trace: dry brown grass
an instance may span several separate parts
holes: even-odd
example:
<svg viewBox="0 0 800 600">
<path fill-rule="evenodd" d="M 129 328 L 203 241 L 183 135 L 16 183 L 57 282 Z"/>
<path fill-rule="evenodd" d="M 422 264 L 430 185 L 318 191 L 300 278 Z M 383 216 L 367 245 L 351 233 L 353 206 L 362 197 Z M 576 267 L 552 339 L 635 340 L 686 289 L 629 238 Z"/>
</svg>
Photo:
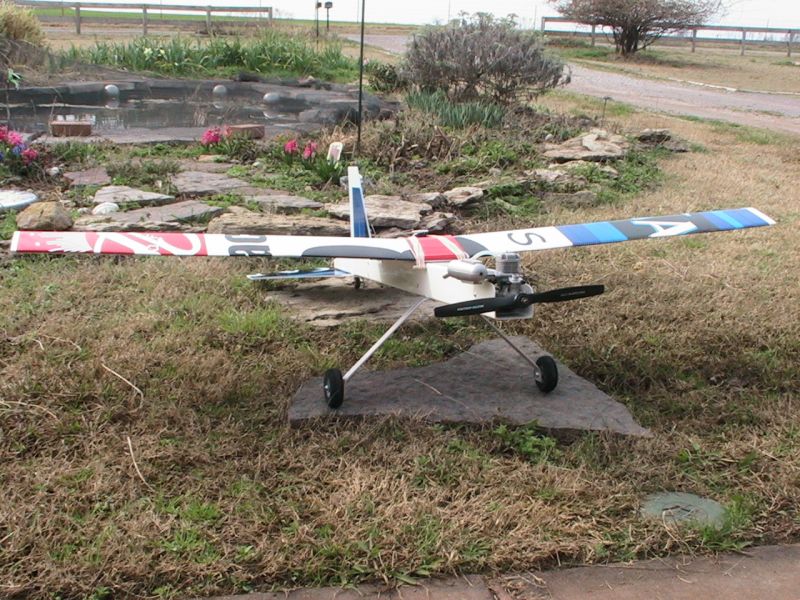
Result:
<svg viewBox="0 0 800 600">
<path fill-rule="evenodd" d="M 301 382 L 332 364 L 350 364 L 380 327 L 364 323 L 322 333 L 293 323 L 242 275 L 266 266 L 234 260 L 24 258 L 0 267 L 0 481 L 0 597 L 77 598 L 109 591 L 116 597 L 193 595 L 456 572 L 521 570 L 561 563 L 630 558 L 676 551 L 705 551 L 800 539 L 800 405 L 800 253 L 798 241 L 798 141 L 745 144 L 733 132 L 711 125 L 637 113 L 625 119 L 624 127 L 667 126 L 709 150 L 665 159 L 665 183 L 620 205 L 547 213 L 542 225 L 753 204 L 777 219 L 777 227 L 744 232 L 541 253 L 526 260 L 545 287 L 597 281 L 607 284 L 607 295 L 571 306 L 546 306 L 532 320 L 509 329 L 535 337 L 578 372 L 626 403 L 655 437 L 639 441 L 593 434 L 562 441 L 548 457 L 526 456 L 489 427 L 440 427 L 413 421 L 320 422 L 309 428 L 288 430 L 285 415 L 292 393 Z M 732 518 L 722 532 L 669 528 L 636 516 L 642 495 L 667 488 L 711 495 L 731 508 Z M 382 367 L 449 354 L 487 333 L 470 322 L 418 324 L 403 332 L 392 356 L 379 357 L 374 366 Z M 510 219 L 482 227 L 520 224 Z M 132 382 L 142 394 L 108 370 Z"/>
</svg>

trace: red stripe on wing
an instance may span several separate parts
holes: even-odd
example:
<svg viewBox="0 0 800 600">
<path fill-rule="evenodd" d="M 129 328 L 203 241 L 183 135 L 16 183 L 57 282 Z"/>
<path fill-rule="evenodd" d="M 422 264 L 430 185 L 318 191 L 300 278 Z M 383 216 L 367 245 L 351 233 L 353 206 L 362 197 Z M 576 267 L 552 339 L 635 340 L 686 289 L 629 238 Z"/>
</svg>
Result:
<svg viewBox="0 0 800 600">
<path fill-rule="evenodd" d="M 424 262 L 433 262 L 454 260 L 462 257 L 454 252 L 453 248 L 462 248 L 459 242 L 452 236 L 419 236 L 414 239 L 422 250 Z M 451 243 L 447 244 L 442 240 L 446 240 Z M 412 245 L 412 252 L 415 247 Z"/>
</svg>

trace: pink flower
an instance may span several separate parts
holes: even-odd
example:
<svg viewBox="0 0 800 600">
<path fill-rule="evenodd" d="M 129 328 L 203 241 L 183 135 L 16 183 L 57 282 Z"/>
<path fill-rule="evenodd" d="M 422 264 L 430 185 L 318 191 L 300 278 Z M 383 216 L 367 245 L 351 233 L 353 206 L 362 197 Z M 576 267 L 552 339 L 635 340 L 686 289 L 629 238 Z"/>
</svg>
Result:
<svg viewBox="0 0 800 600">
<path fill-rule="evenodd" d="M 21 154 L 22 159 L 24 164 L 28 165 L 38 159 L 39 155 L 38 151 L 32 148 L 28 148 L 23 150 Z"/>
<path fill-rule="evenodd" d="M 23 138 L 21 134 L 15 131 L 9 131 L 6 138 L 8 143 L 13 146 L 19 146 L 23 144 Z"/>
<path fill-rule="evenodd" d="M 4 126 L 0 126 L 0 142 L 4 142 L 7 140 L 8 132 L 8 128 Z"/>
<path fill-rule="evenodd" d="M 298 144 L 296 139 L 288 140 L 284 145 L 284 153 L 291 155 L 298 153 Z"/>
<path fill-rule="evenodd" d="M 222 139 L 222 133 L 219 127 L 211 127 L 204 132 L 201 137 L 200 141 L 202 145 L 207 146 L 213 145 L 219 143 Z"/>
<path fill-rule="evenodd" d="M 309 142 L 306 146 L 304 150 L 302 155 L 304 160 L 307 160 L 311 158 L 316 154 L 317 146 L 316 142 Z"/>
</svg>

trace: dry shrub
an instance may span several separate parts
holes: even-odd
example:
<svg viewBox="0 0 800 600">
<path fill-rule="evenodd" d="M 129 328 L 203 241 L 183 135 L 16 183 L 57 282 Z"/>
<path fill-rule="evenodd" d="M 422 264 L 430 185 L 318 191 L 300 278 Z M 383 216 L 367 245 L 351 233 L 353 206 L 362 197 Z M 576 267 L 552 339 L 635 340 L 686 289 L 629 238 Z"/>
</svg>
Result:
<svg viewBox="0 0 800 600">
<path fill-rule="evenodd" d="M 3 0 L 0 4 L 0 35 L 7 39 L 19 42 L 26 42 L 38 46 L 44 45 L 45 37 L 38 19 L 30 9 L 18 6 L 11 2 Z"/>
<path fill-rule="evenodd" d="M 486 98 L 498 103 L 509 104 L 519 100 L 521 96 L 531 97 L 569 81 L 562 59 L 545 52 L 541 36 L 534 32 L 518 29 L 513 18 L 497 19 L 487 13 L 478 13 L 470 17 L 466 15 L 446 26 L 431 27 L 414 37 L 407 52 L 404 67 L 406 78 L 424 91 L 443 90 L 455 101 Z"/>
</svg>

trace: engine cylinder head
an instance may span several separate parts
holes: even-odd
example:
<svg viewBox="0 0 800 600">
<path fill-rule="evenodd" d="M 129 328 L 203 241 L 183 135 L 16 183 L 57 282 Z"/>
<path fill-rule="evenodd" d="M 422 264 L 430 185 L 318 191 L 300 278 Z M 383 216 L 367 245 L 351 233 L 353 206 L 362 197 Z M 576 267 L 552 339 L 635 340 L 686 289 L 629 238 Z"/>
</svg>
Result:
<svg viewBox="0 0 800 600">
<path fill-rule="evenodd" d="M 507 274 L 521 274 L 520 265 L 521 260 L 519 254 L 515 253 L 503 253 L 496 257 L 496 269 L 498 273 Z"/>
</svg>

